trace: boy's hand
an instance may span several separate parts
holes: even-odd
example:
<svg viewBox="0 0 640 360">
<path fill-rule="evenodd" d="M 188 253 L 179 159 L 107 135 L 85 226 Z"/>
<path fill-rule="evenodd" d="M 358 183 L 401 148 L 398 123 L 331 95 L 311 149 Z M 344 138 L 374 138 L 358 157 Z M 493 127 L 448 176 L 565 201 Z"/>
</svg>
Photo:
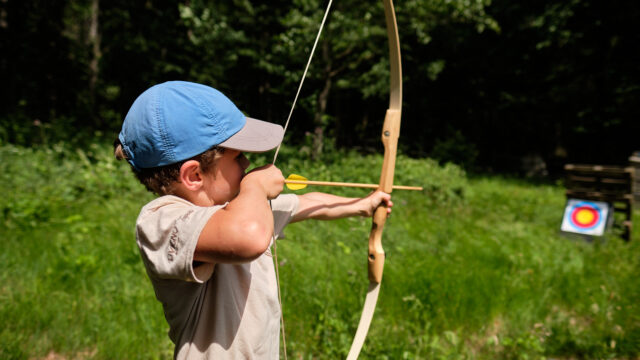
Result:
<svg viewBox="0 0 640 360">
<path fill-rule="evenodd" d="M 362 199 L 363 203 L 362 216 L 368 217 L 373 215 L 376 208 L 382 204 L 386 205 L 387 209 L 387 214 L 390 214 L 393 203 L 390 199 L 391 199 L 391 195 L 387 193 L 377 190 L 366 197 Z"/>
<path fill-rule="evenodd" d="M 269 200 L 277 197 L 282 192 L 284 184 L 284 178 L 280 170 L 273 165 L 269 164 L 254 169 L 245 175 L 241 182 L 241 189 L 247 186 L 257 186 L 263 190 Z"/>
</svg>

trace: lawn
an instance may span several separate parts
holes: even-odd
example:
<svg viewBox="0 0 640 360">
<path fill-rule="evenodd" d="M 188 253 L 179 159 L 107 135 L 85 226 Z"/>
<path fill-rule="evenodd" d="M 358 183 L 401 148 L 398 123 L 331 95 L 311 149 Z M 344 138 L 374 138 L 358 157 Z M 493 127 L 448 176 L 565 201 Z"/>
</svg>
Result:
<svg viewBox="0 0 640 360">
<path fill-rule="evenodd" d="M 638 358 L 640 354 L 640 280 L 639 233 L 627 244 L 614 233 L 594 242 L 560 236 L 559 228 L 565 201 L 561 184 L 550 184 L 496 176 L 469 176 L 454 165 L 440 166 L 431 160 L 400 157 L 396 172 L 396 184 L 425 186 L 425 192 L 394 192 L 395 208 L 384 230 L 383 245 L 388 255 L 378 306 L 361 357 L 380 359 L 443 359 Z M 71 150 L 61 144 L 35 150 L 6 145 L 0 147 L 0 176 L 6 192 L 0 199 L 0 234 L 3 241 L 0 278 L 0 359 L 32 359 L 55 355 L 62 358 L 131 359 L 167 359 L 173 354 L 160 304 L 155 299 L 135 245 L 133 227 L 139 208 L 152 198 L 134 179 L 127 165 L 111 159 L 109 145 L 96 145 L 87 150 Z M 345 357 L 357 325 L 367 285 L 366 256 L 370 219 L 354 218 L 329 222 L 311 221 L 289 225 L 278 248 L 288 356 L 297 359 L 332 359 Z M 321 162 L 313 162 L 287 147 L 281 153 L 278 165 L 286 175 L 295 171 L 317 180 L 361 182 L 377 182 L 381 157 L 342 153 L 330 154 Z M 347 196 L 364 196 L 367 190 L 316 188 L 303 191 L 330 191 Z M 256 164 L 266 163 L 266 156 L 251 159 Z M 640 224 L 637 210 L 633 219 Z"/>
</svg>

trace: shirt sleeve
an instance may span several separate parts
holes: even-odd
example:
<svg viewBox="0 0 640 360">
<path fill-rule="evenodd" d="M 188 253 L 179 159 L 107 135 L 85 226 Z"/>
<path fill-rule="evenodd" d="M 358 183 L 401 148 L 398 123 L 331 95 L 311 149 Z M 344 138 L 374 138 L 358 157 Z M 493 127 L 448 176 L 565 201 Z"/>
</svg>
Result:
<svg viewBox="0 0 640 360">
<path fill-rule="evenodd" d="M 203 282 L 209 279 L 213 272 L 214 264 L 205 263 L 193 268 L 193 257 L 200 234 L 206 223 L 215 212 L 226 205 L 207 207 L 200 207 L 178 197 L 172 196 L 163 196 L 147 204 L 141 211 L 136 224 L 136 236 L 139 249 L 149 276 L 165 279 L 176 279 L 197 282 Z"/>
<path fill-rule="evenodd" d="M 283 232 L 284 228 L 292 219 L 298 210 L 299 202 L 298 196 L 294 194 L 283 194 L 270 201 L 274 219 L 274 227 L 275 239 L 280 239 L 285 237 Z"/>
</svg>

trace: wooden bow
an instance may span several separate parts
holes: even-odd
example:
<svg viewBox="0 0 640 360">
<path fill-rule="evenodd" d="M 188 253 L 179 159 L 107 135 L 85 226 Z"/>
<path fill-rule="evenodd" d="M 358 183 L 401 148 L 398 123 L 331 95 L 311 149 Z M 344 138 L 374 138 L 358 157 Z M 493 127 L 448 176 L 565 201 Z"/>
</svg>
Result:
<svg viewBox="0 0 640 360">
<path fill-rule="evenodd" d="M 383 0 L 389 46 L 390 66 L 390 92 L 389 107 L 386 113 L 381 136 L 384 147 L 384 157 L 378 189 L 388 193 L 392 193 L 396 158 L 401 119 L 402 97 L 402 77 L 400 44 L 395 13 L 392 0 Z M 369 287 L 359 324 L 347 358 L 348 360 L 357 359 L 369 329 L 377 301 L 384 267 L 385 254 L 382 245 L 382 234 L 387 217 L 387 208 L 381 204 L 375 211 L 373 218 L 369 241 L 368 265 Z"/>
<path fill-rule="evenodd" d="M 391 193 L 393 189 L 393 182 L 401 118 L 402 96 L 402 78 L 400 45 L 395 13 L 392 0 L 383 0 L 385 15 L 390 57 L 390 92 L 389 107 L 386 113 L 381 136 L 385 151 L 378 189 L 387 193 Z M 362 313 L 347 359 L 353 360 L 357 359 L 367 334 L 373 315 L 378 298 L 384 265 L 385 255 L 382 245 L 382 233 L 387 217 L 387 207 L 381 204 L 374 212 L 369 241 L 368 270 L 369 286 Z M 325 13 L 309 57 L 288 117 L 284 127 L 286 132 L 290 120 L 323 27 L 333 0 L 329 0 Z M 284 321 L 282 321 L 282 328 L 285 359 L 286 357 L 286 342 L 284 342 Z M 273 162 L 275 163 L 281 146 L 277 147 Z M 277 275 L 278 267 L 274 247 L 274 257 Z"/>
</svg>

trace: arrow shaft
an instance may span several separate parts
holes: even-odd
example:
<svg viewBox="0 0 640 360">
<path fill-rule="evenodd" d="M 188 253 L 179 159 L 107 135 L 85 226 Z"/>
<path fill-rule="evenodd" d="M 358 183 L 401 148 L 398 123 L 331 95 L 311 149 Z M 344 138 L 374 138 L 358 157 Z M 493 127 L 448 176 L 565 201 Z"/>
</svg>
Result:
<svg viewBox="0 0 640 360">
<path fill-rule="evenodd" d="M 290 184 L 310 185 L 323 186 L 353 187 L 359 188 L 363 188 L 378 189 L 380 186 L 376 184 L 354 183 L 338 182 L 315 181 L 307 180 L 308 181 L 296 180 L 289 180 L 285 179 L 285 183 Z M 393 190 L 411 190 L 420 191 L 424 189 L 421 187 L 411 186 L 393 185 Z"/>
</svg>

